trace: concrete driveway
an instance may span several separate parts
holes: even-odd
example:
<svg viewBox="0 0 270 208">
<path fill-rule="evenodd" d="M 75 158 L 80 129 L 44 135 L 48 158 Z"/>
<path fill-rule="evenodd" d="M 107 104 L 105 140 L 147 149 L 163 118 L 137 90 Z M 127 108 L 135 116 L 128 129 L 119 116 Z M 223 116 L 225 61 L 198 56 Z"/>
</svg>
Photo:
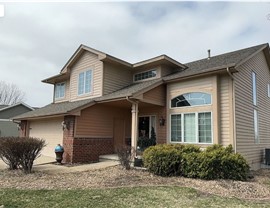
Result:
<svg viewBox="0 0 270 208">
<path fill-rule="evenodd" d="M 74 166 L 59 165 L 55 164 L 55 158 L 50 157 L 42 155 L 34 162 L 33 168 L 33 172 L 34 171 L 42 172 L 52 174 L 64 173 L 79 172 L 101 169 L 113 166 L 119 165 L 119 161 L 117 161 L 109 160 L 95 163 L 87 164 L 74 165 Z M 0 171 L 7 168 L 7 166 L 1 159 L 0 162 Z"/>
</svg>

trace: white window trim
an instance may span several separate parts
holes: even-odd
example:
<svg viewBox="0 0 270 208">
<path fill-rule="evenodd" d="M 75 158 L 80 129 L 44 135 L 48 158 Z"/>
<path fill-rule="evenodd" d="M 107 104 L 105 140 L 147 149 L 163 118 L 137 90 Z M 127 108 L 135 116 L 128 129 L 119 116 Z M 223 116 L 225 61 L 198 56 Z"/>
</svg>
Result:
<svg viewBox="0 0 270 208">
<path fill-rule="evenodd" d="M 54 95 L 55 100 L 60 100 L 65 98 L 66 94 L 66 82 L 63 82 L 55 84 Z M 57 84 L 59 86 L 63 85 L 61 84 L 64 84 L 64 94 L 61 98 L 61 95 L 60 97 L 56 97 L 56 92 Z"/>
<path fill-rule="evenodd" d="M 254 140 L 256 144 L 260 144 L 259 129 L 259 123 L 258 114 L 258 110 L 254 109 L 253 114 L 254 130 Z"/>
<path fill-rule="evenodd" d="M 269 99 L 270 97 L 270 84 L 268 84 L 267 87 L 267 92 Z"/>
<path fill-rule="evenodd" d="M 133 82 L 140 82 L 147 80 L 156 79 L 157 77 L 157 72 L 158 72 L 156 68 L 155 68 L 148 70 L 139 72 L 135 74 L 133 76 Z M 138 80 L 136 81 L 135 79 L 135 75 L 136 75 L 144 73 L 149 72 L 151 71 L 155 71 L 156 72 L 156 76 L 154 77 L 144 79 Z"/>
<path fill-rule="evenodd" d="M 207 92 L 195 91 L 197 92 L 193 91 L 191 92 L 186 92 L 182 94 L 180 94 L 174 97 L 169 100 L 169 109 L 177 109 L 190 108 L 201 107 L 208 106 L 212 106 L 212 94 Z M 175 98 L 179 96 L 184 94 L 188 94 L 189 93 L 202 93 L 209 94 L 211 98 L 211 104 L 198 105 L 192 106 L 174 107 L 171 106 L 171 101 Z"/>
<path fill-rule="evenodd" d="M 213 130 L 214 132 L 213 125 L 213 115 L 212 111 L 198 111 L 196 112 L 177 113 L 171 113 L 169 117 L 170 118 L 169 121 L 170 124 L 169 129 L 169 139 L 170 143 L 175 144 L 179 143 L 186 144 L 196 144 L 209 145 L 213 144 L 214 139 L 213 136 Z M 198 114 L 201 113 L 211 113 L 211 135 L 212 139 L 211 143 L 200 143 L 199 140 L 198 123 Z M 184 115 L 187 114 L 193 114 L 195 113 L 195 119 L 196 137 L 196 142 L 184 142 L 184 135 L 184 129 L 182 128 L 184 124 Z M 178 115 L 181 114 L 181 140 L 183 140 L 183 141 L 179 142 L 180 141 L 171 141 L 171 119 L 172 115 Z"/>
<path fill-rule="evenodd" d="M 254 106 L 257 106 L 257 75 L 253 70 L 252 72 L 252 101 Z"/>
<path fill-rule="evenodd" d="M 78 80 L 77 87 L 77 96 L 80 96 L 78 97 L 82 96 L 89 95 L 93 94 L 93 69 L 87 69 L 87 70 L 79 72 L 77 80 Z M 85 87 L 86 73 L 87 71 L 91 71 L 91 75 L 90 86 L 90 90 L 91 88 L 90 92 L 85 93 Z M 79 94 L 79 75 L 82 73 L 84 73 L 84 92 L 81 94 Z"/>
</svg>

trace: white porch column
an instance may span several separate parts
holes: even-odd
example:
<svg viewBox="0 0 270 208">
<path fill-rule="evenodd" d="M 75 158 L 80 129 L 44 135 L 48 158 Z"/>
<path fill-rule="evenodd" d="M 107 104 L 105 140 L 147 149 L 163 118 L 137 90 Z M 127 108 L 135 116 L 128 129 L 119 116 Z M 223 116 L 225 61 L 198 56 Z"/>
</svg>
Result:
<svg viewBox="0 0 270 208">
<path fill-rule="evenodd" d="M 136 155 L 137 146 L 138 130 L 138 103 L 136 102 L 132 102 L 132 109 L 131 111 L 132 115 L 131 132 L 131 147 L 134 148 L 135 152 Z"/>
</svg>

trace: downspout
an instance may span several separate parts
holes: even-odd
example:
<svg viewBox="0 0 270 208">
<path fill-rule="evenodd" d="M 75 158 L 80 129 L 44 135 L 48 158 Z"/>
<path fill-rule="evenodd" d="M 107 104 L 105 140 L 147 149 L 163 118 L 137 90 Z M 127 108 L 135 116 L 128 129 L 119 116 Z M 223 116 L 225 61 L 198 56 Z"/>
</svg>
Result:
<svg viewBox="0 0 270 208">
<path fill-rule="evenodd" d="M 138 132 L 138 102 L 131 100 L 127 95 L 126 100 L 132 104 L 132 111 L 131 109 L 132 117 L 132 122 L 131 131 L 132 129 L 131 136 L 131 145 L 134 149 L 135 153 L 134 151 L 134 157 L 136 157 L 137 144 Z M 134 161 L 134 158 L 133 159 Z"/>
<path fill-rule="evenodd" d="M 230 71 L 229 67 L 227 67 L 226 70 L 228 74 L 231 78 L 232 82 L 232 101 L 231 99 L 232 104 L 233 118 L 233 133 L 234 149 L 235 153 L 237 152 L 236 143 L 236 134 L 235 130 L 236 132 L 235 115 L 235 101 L 234 97 L 235 99 L 234 86 L 234 77 Z"/>
</svg>

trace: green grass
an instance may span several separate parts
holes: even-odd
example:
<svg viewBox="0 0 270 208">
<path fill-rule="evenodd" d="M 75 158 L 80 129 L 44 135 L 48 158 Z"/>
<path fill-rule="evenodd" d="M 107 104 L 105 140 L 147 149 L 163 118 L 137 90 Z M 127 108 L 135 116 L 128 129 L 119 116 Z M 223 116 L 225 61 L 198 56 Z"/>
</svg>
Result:
<svg viewBox="0 0 270 208">
<path fill-rule="evenodd" d="M 137 187 L 135 188 L 118 188 L 77 190 L 28 190 L 6 189 L 0 189 L 0 207 L 2 204 L 6 208 L 27 208 L 47 207 L 51 208 L 56 207 L 62 207 L 66 208 L 71 207 L 77 208 L 88 207 L 117 208 L 126 207 L 130 208 L 137 207 L 169 207 L 167 208 L 180 207 L 239 207 L 270 207 L 270 202 L 260 202 L 240 200 L 235 198 L 226 198 L 202 194 L 191 188 L 173 187 Z"/>
</svg>

